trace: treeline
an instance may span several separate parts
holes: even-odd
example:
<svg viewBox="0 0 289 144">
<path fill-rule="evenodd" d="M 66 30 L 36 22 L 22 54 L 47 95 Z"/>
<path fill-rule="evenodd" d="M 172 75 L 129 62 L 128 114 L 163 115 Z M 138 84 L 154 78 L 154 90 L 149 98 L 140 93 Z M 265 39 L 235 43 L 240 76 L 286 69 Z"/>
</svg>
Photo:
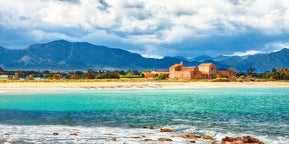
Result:
<svg viewBox="0 0 289 144">
<path fill-rule="evenodd" d="M 289 80 L 289 69 L 284 67 L 279 69 L 275 69 L 274 67 L 271 71 L 267 71 L 263 73 L 257 73 L 255 72 L 255 68 L 251 68 L 253 67 L 247 69 L 247 73 L 237 73 L 237 76 L 243 77 L 246 76 L 250 76 L 252 78 L 259 78 L 273 81 L 278 80 Z"/>
<path fill-rule="evenodd" d="M 264 72 L 262 75 L 263 78 L 274 80 L 289 80 L 289 70 L 288 68 L 284 68 L 284 67 L 278 70 L 276 69 L 274 69 L 271 71 Z"/>
<path fill-rule="evenodd" d="M 8 75 L 10 80 L 11 79 L 26 79 L 30 80 L 37 79 L 52 79 L 56 80 L 63 79 L 108 79 L 131 78 L 143 78 L 144 76 L 145 75 L 141 72 L 135 71 L 117 71 L 119 70 L 113 71 L 101 71 L 103 70 L 95 71 L 91 70 L 85 71 L 80 71 L 58 72 L 46 70 L 44 71 L 7 71 L 0 67 L 0 75 Z M 221 74 L 217 74 L 216 81 L 254 81 L 254 79 L 278 80 L 289 80 L 289 69 L 282 67 L 284 68 L 276 69 L 272 69 L 272 71 L 267 71 L 263 73 L 256 73 L 254 68 L 248 68 L 247 72 L 237 72 L 233 69 L 231 68 L 227 70 L 226 71 L 226 72 Z M 166 79 L 166 77 L 162 75 L 161 74 L 156 78 L 159 79 Z"/>
<path fill-rule="evenodd" d="M 129 78 L 142 78 L 143 74 L 137 71 L 101 71 L 103 70 L 95 71 L 91 70 L 85 71 L 62 72 L 56 72 L 47 70 L 43 71 L 6 71 L 0 67 L 0 75 L 9 75 L 11 80 L 12 79 L 52 79 L 56 80 L 63 79 L 110 79 Z"/>
<path fill-rule="evenodd" d="M 279 69 L 277 69 L 273 68 L 272 71 L 267 71 L 263 73 L 257 73 L 255 72 L 255 68 L 251 67 L 249 68 L 248 68 L 246 72 L 236 72 L 236 70 L 232 68 L 228 69 L 225 73 L 221 73 L 217 74 L 216 78 L 211 80 L 213 82 L 223 82 L 236 81 L 240 82 L 251 81 L 265 81 L 269 80 L 270 81 L 285 80 L 289 80 L 289 69 L 284 67 Z"/>
</svg>

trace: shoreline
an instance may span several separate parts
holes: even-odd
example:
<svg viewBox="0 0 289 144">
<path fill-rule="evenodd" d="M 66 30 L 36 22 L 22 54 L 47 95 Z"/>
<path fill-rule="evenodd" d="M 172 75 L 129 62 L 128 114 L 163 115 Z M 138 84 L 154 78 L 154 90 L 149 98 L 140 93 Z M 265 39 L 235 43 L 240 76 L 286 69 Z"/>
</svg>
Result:
<svg viewBox="0 0 289 144">
<path fill-rule="evenodd" d="M 289 87 L 289 82 L 277 82 L 279 81 L 269 82 L 167 82 L 163 81 L 159 82 L 154 81 L 152 82 L 145 81 L 145 82 L 108 82 L 70 82 L 60 81 L 58 82 L 10 82 L 0 83 L 0 90 L 26 90 L 24 89 L 31 90 L 45 89 L 47 90 L 52 89 L 50 90 L 57 89 L 131 89 L 154 88 L 172 88 L 176 89 L 189 88 L 238 88 L 269 87 Z"/>
</svg>

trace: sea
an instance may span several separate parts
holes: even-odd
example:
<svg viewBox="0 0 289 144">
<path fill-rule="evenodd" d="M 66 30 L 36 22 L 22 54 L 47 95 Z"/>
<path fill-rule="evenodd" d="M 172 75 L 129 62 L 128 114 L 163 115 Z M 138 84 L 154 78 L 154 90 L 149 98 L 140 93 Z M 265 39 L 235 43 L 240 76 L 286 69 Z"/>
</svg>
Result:
<svg viewBox="0 0 289 144">
<path fill-rule="evenodd" d="M 250 136 L 258 139 L 267 144 L 289 144 L 289 87 L 253 87 L 251 88 L 193 88 L 177 89 L 155 88 L 133 89 L 83 89 L 43 90 L 19 90 L 15 91 L 7 90 L 0 90 L 0 143 L 26 143 L 30 144 L 39 143 L 119 143 L 127 144 L 142 143 L 194 143 L 211 144 L 212 141 L 200 138 L 192 140 L 185 139 L 177 136 L 192 133 L 201 136 L 209 135 L 214 138 L 215 143 L 221 143 L 222 138 L 227 136 L 231 137 Z M 159 132 L 163 128 L 171 129 L 176 132 Z M 157 140 L 161 138 L 167 138 L 173 140 L 162 142 Z"/>
</svg>

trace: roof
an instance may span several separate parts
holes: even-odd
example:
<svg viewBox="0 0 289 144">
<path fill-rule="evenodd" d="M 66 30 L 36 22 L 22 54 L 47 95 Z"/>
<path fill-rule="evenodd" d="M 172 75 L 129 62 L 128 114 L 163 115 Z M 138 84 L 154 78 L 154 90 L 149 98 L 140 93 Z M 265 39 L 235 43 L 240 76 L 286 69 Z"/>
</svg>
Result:
<svg viewBox="0 0 289 144">
<path fill-rule="evenodd" d="M 184 67 L 183 66 L 182 71 L 191 71 L 196 69 L 196 67 Z"/>
<path fill-rule="evenodd" d="M 175 68 L 176 67 L 183 66 L 180 64 L 175 64 L 172 66 L 171 67 Z"/>
<path fill-rule="evenodd" d="M 212 63 L 202 63 L 198 66 L 204 66 L 211 65 L 215 65 Z"/>
</svg>

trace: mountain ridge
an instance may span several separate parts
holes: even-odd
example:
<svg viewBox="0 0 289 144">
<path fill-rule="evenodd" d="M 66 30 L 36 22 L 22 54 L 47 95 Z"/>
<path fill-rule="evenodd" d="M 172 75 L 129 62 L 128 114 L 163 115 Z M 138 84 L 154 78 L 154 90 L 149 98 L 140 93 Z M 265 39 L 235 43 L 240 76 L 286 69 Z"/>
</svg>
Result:
<svg viewBox="0 0 289 144">
<path fill-rule="evenodd" d="M 217 61 L 223 64 L 228 65 L 237 69 L 237 70 L 245 72 L 249 67 L 255 68 L 257 73 L 258 72 L 270 71 L 274 68 L 279 69 L 283 67 L 289 67 L 289 50 L 288 48 L 284 48 L 279 51 L 261 54 L 247 55 L 249 56 L 243 57 L 237 56 L 233 56 L 221 61 Z"/>
<path fill-rule="evenodd" d="M 39 69 L 43 70 L 47 69 L 60 70 L 91 69 L 98 70 L 111 69 L 134 70 L 166 69 L 167 69 L 172 65 L 180 62 L 180 59 L 169 57 L 164 57 L 163 59 L 145 58 L 140 55 L 140 54 L 128 52 L 128 51 L 118 48 L 111 48 L 104 46 L 99 46 L 95 45 L 85 42 L 70 42 L 63 40 L 54 41 L 42 44 L 34 44 L 25 49 L 21 50 L 16 50 L 0 49 L 0 54 L 1 66 L 6 68 L 13 69 Z M 191 62 L 185 61 L 186 64 L 191 65 L 198 65 L 198 62 Z"/>
<path fill-rule="evenodd" d="M 289 67 L 289 49 L 285 48 L 279 51 L 266 54 L 261 54 L 249 55 L 245 57 L 235 56 L 224 56 L 212 57 L 204 55 L 188 60 L 185 58 L 180 56 L 172 57 L 165 57 L 161 59 L 150 58 L 146 58 L 137 53 L 133 53 L 119 48 L 111 48 L 104 46 L 100 46 L 84 42 L 71 42 L 64 40 L 58 40 L 41 44 L 34 44 L 25 49 L 19 50 L 10 50 L 0 46 L 0 66 L 7 69 L 41 70 L 86 70 L 90 69 L 97 70 L 144 70 L 167 69 L 172 65 L 183 61 L 186 66 L 196 66 L 204 62 L 215 63 L 218 69 L 225 69 L 232 67 L 241 72 L 245 72 L 250 67 L 256 68 L 256 72 L 270 71 L 273 68 Z"/>
</svg>

